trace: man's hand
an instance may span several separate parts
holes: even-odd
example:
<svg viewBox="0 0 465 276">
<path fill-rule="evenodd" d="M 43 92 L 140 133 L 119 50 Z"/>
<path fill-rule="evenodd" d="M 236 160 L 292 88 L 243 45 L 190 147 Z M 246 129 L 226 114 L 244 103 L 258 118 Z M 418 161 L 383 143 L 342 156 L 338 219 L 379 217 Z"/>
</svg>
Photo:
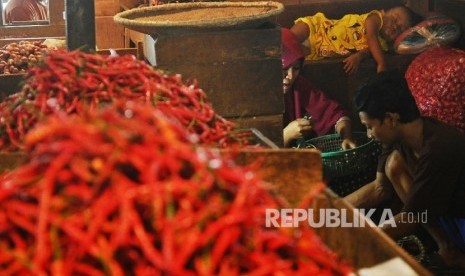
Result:
<svg viewBox="0 0 465 276">
<path fill-rule="evenodd" d="M 349 117 L 343 116 L 336 123 L 335 128 L 336 132 L 340 135 L 342 139 L 342 142 L 341 146 L 343 150 L 352 149 L 356 147 L 357 146 L 354 140 L 352 140 L 352 130 L 351 121 Z"/>
<path fill-rule="evenodd" d="M 342 144 L 342 146 L 341 144 L 343 150 L 353 149 L 357 147 L 356 143 L 350 138 L 345 138 L 347 139 L 343 139 Z"/>
</svg>

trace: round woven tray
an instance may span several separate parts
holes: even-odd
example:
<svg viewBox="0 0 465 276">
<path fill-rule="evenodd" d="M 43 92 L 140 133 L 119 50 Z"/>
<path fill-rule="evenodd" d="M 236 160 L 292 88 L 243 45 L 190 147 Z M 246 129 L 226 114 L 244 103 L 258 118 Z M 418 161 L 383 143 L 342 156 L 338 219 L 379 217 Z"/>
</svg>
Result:
<svg viewBox="0 0 465 276">
<path fill-rule="evenodd" d="M 267 1 L 265 2 L 203 2 L 175 3 L 131 9 L 114 15 L 114 21 L 129 29 L 148 34 L 167 34 L 187 32 L 200 32 L 231 29 L 244 29 L 257 27 L 267 22 L 273 23 L 273 18 L 284 10 L 284 5 L 278 2 Z"/>
</svg>

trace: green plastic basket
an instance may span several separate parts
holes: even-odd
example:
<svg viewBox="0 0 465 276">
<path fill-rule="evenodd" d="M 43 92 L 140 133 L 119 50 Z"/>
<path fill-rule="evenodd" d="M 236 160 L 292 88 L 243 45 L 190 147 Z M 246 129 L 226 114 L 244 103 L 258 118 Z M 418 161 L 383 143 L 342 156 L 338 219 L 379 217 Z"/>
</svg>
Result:
<svg viewBox="0 0 465 276">
<path fill-rule="evenodd" d="M 358 146 L 356 148 L 348 150 L 341 150 L 342 138 L 337 134 L 326 135 L 303 141 L 298 142 L 298 148 L 315 148 L 321 151 L 323 167 L 323 178 L 327 181 L 330 188 L 340 196 L 344 196 L 348 194 L 371 181 L 375 178 L 378 159 L 381 149 L 380 145 L 375 141 L 368 138 L 365 132 L 354 132 L 352 137 Z"/>
</svg>

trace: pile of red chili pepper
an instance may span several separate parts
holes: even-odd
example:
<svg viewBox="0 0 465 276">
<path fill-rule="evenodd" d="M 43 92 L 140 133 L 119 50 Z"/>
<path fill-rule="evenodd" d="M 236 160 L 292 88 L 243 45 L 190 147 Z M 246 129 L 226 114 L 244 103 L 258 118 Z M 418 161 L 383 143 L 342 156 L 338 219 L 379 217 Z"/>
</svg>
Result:
<svg viewBox="0 0 465 276">
<path fill-rule="evenodd" d="M 79 113 L 87 109 L 95 109 L 119 99 L 150 102 L 163 113 L 171 114 L 177 118 L 191 133 L 198 134 L 199 142 L 206 144 L 214 144 L 218 146 L 224 146 L 238 142 L 246 143 L 246 140 L 234 135 L 234 124 L 215 113 L 211 105 L 207 100 L 206 93 L 200 89 L 195 81 L 184 83 L 180 75 L 168 75 L 143 61 L 135 59 L 133 55 L 114 56 L 91 54 L 78 51 L 53 50 L 46 54 L 43 64 L 29 69 L 27 78 L 21 91 L 5 99 L 0 105 L 0 151 L 6 152 L 22 150 L 24 135 L 39 121 L 45 117 L 58 111 L 64 111 L 68 114 Z"/>
<path fill-rule="evenodd" d="M 279 208 L 284 206 L 265 189 L 261 180 L 251 167 L 240 167 L 229 157 L 209 148 L 203 148 L 190 142 L 190 134 L 178 120 L 148 105 L 124 100 L 102 109 L 84 111 L 80 116 L 53 114 L 26 135 L 25 144 L 28 162 L 2 176 L 0 183 L 0 269 L 3 275 L 255 275 L 345 275 L 352 269 L 325 247 L 309 227 L 293 228 L 265 228 L 265 208 Z M 314 193 L 321 192 L 320 186 Z"/>
</svg>

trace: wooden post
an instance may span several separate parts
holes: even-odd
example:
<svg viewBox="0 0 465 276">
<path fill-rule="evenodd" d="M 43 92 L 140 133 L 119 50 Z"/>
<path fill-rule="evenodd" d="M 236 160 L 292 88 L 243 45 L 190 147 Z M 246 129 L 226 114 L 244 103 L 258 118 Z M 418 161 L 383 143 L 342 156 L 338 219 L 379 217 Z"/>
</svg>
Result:
<svg viewBox="0 0 465 276">
<path fill-rule="evenodd" d="M 96 47 L 95 28 L 95 21 L 94 0 L 65 0 L 66 26 L 66 37 L 68 50 L 73 50 L 78 49 L 89 52 L 94 52 Z"/>
</svg>

